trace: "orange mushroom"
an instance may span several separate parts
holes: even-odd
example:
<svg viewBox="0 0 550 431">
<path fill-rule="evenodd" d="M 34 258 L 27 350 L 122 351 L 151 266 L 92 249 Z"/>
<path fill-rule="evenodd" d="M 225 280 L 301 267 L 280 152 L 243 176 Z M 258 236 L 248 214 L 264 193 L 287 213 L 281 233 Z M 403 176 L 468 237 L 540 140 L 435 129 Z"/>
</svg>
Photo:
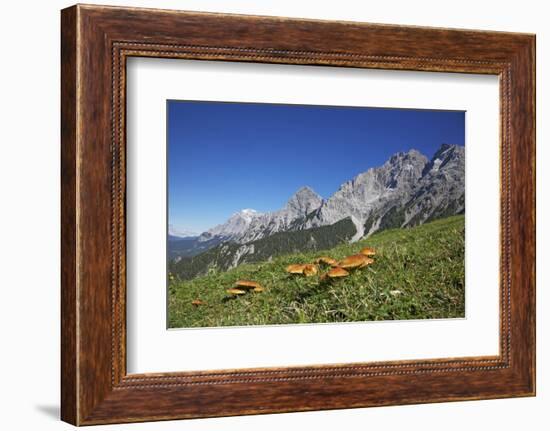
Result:
<svg viewBox="0 0 550 431">
<path fill-rule="evenodd" d="M 350 273 L 343 268 L 339 267 L 335 267 L 328 271 L 326 275 L 330 278 L 332 279 L 346 277 L 350 274 Z"/>
<path fill-rule="evenodd" d="M 306 277 L 309 277 L 314 275 L 318 273 L 318 269 L 316 265 L 312 264 L 307 264 L 304 266 L 303 273 Z"/>
<path fill-rule="evenodd" d="M 247 280 L 239 280 L 235 283 L 235 287 L 242 290 L 251 290 L 257 288 L 262 288 L 262 287 L 258 282 Z"/>
<path fill-rule="evenodd" d="M 199 299 L 196 299 L 192 301 L 191 304 L 196 307 L 200 306 L 205 304 L 205 302 Z"/>
<path fill-rule="evenodd" d="M 302 264 L 292 264 L 286 267 L 286 272 L 290 273 L 291 274 L 303 274 L 305 269 L 306 265 Z"/>
<path fill-rule="evenodd" d="M 372 248 L 366 247 L 360 251 L 360 254 L 367 256 L 372 256 L 376 255 L 376 250 Z"/>
<path fill-rule="evenodd" d="M 337 261 L 334 259 L 330 257 L 326 256 L 322 256 L 318 258 L 317 258 L 314 262 L 318 264 L 323 264 L 331 266 L 335 266 L 337 265 Z"/>
<path fill-rule="evenodd" d="M 374 260 L 362 254 L 358 254 L 356 255 L 352 255 L 345 258 L 339 262 L 339 266 L 345 269 L 349 269 L 362 268 L 374 262 Z"/>
<path fill-rule="evenodd" d="M 242 295 L 246 293 L 246 291 L 241 289 L 235 288 L 231 288 L 227 290 L 227 293 L 233 296 L 235 296 Z"/>
<path fill-rule="evenodd" d="M 256 287 L 253 290 L 253 292 L 258 293 L 260 293 L 264 291 L 264 288 L 260 286 Z"/>
</svg>

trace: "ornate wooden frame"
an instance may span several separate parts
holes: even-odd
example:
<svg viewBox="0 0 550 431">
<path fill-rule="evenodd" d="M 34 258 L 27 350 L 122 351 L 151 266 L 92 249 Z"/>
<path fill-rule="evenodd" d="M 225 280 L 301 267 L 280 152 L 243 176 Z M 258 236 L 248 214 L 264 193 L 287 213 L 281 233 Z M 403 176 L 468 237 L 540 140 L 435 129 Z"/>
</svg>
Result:
<svg viewBox="0 0 550 431">
<path fill-rule="evenodd" d="M 127 8 L 77 5 L 62 11 L 61 45 L 62 49 L 62 326 L 61 419 L 77 425 L 374 406 L 535 395 L 535 35 L 367 24 Z M 467 357 L 430 360 L 256 369 L 128 375 L 125 364 L 125 67 L 128 56 L 139 56 L 193 59 L 492 74 L 500 76 L 501 136 L 501 303 L 500 354 L 494 357 Z"/>
</svg>

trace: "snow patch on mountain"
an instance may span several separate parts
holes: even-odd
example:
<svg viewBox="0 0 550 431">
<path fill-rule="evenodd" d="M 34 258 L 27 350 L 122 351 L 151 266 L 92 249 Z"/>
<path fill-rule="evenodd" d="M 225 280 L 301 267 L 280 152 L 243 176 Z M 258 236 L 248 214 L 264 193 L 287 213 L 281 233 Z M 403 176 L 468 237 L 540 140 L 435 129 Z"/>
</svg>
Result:
<svg viewBox="0 0 550 431">
<path fill-rule="evenodd" d="M 215 237 L 221 237 L 228 240 L 238 236 L 246 232 L 254 219 L 261 216 L 263 214 L 248 208 L 233 214 L 225 223 L 218 225 L 203 233 L 199 236 L 199 241 L 205 241 L 210 240 Z"/>
</svg>

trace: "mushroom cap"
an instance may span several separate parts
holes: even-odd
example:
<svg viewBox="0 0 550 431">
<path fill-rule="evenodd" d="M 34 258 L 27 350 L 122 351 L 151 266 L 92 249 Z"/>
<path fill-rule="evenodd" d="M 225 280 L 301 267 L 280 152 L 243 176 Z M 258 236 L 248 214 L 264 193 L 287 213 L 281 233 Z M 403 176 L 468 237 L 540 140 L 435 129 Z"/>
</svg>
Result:
<svg viewBox="0 0 550 431">
<path fill-rule="evenodd" d="M 196 307 L 201 306 L 199 305 L 204 305 L 205 303 L 205 302 L 199 299 L 196 299 L 192 301 L 191 304 Z"/>
<path fill-rule="evenodd" d="M 314 262 L 318 264 L 324 264 L 332 266 L 336 266 L 337 265 L 337 261 L 334 259 L 328 256 L 322 256 L 318 258 L 314 261 Z"/>
<path fill-rule="evenodd" d="M 352 255 L 345 258 L 339 262 L 339 266 L 345 269 L 352 269 L 366 266 L 374 262 L 374 260 L 362 254 L 358 254 L 356 255 Z"/>
<path fill-rule="evenodd" d="M 372 256 L 376 255 L 376 250 L 372 248 L 366 247 L 360 251 L 360 254 L 367 256 Z"/>
<path fill-rule="evenodd" d="M 236 288 L 248 290 L 257 288 L 261 288 L 261 286 L 258 282 L 247 280 L 238 280 L 235 284 Z"/>
<path fill-rule="evenodd" d="M 303 273 L 306 277 L 312 276 L 318 273 L 318 269 L 316 265 L 312 264 L 307 264 L 304 266 Z"/>
<path fill-rule="evenodd" d="M 363 267 L 371 264 L 375 262 L 374 259 L 373 259 L 369 257 L 368 256 L 365 260 L 364 264 L 361 266 Z"/>
<path fill-rule="evenodd" d="M 254 288 L 253 291 L 253 292 L 258 293 L 263 292 L 264 290 L 264 288 L 260 286 L 258 286 Z"/>
<path fill-rule="evenodd" d="M 345 277 L 349 275 L 349 272 L 344 269 L 345 268 L 339 267 L 335 267 L 328 271 L 327 276 L 330 278 L 338 278 Z"/>
<path fill-rule="evenodd" d="M 246 293 L 246 291 L 241 289 L 233 288 L 231 288 L 227 290 L 227 293 L 231 295 L 242 295 Z"/>
<path fill-rule="evenodd" d="M 293 274 L 303 274 L 306 265 L 302 264 L 291 264 L 286 267 L 286 272 Z"/>
</svg>

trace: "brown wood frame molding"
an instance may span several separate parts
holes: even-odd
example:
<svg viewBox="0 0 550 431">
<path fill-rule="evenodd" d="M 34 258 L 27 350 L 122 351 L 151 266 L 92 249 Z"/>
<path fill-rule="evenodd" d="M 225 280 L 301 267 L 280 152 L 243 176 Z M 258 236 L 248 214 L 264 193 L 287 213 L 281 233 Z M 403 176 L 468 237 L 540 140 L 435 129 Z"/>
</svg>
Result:
<svg viewBox="0 0 550 431">
<path fill-rule="evenodd" d="M 535 35 L 412 27 L 141 9 L 77 5 L 62 11 L 61 43 L 62 53 L 62 152 L 62 325 L 61 416 L 64 421 L 77 425 L 359 407 L 535 395 Z M 499 356 L 277 368 L 130 375 L 126 374 L 125 327 L 125 150 L 126 59 L 132 56 L 371 68 L 492 74 L 500 76 L 501 136 L 501 177 L 500 352 Z"/>
</svg>

